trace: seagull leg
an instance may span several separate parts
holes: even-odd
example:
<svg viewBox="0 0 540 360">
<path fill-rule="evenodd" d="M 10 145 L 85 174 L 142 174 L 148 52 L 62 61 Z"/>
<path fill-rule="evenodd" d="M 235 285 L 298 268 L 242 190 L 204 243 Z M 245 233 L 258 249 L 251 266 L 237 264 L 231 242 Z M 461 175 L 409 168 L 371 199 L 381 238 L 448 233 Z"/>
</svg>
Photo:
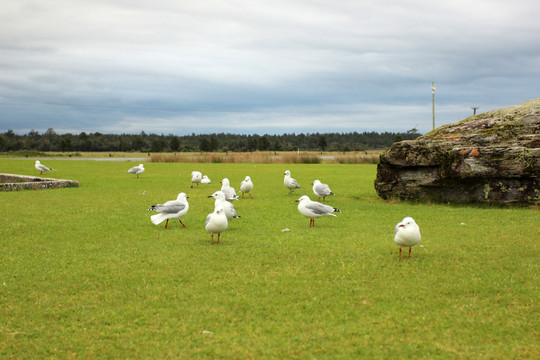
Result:
<svg viewBox="0 0 540 360">
<path fill-rule="evenodd" d="M 186 227 L 185 224 L 182 223 L 181 219 L 179 219 L 180 224 L 184 227 Z"/>
<path fill-rule="evenodd" d="M 167 228 L 169 220 L 168 218 L 166 222 L 165 228 Z"/>
<path fill-rule="evenodd" d="M 40 171 L 40 175 L 42 175 L 42 171 Z"/>
<path fill-rule="evenodd" d="M 399 250 L 399 260 L 402 261 L 401 255 L 402 253 L 402 247 L 400 247 Z"/>
<path fill-rule="evenodd" d="M 249 193 L 249 194 L 251 198 L 252 200 L 253 198 L 253 197 L 251 193 Z"/>
<path fill-rule="evenodd" d="M 412 247 L 409 247 L 409 260 L 411 256 L 411 253 Z"/>
<path fill-rule="evenodd" d="M 220 233 L 218 233 L 218 237 L 217 244 L 219 244 L 220 240 Z"/>
<path fill-rule="evenodd" d="M 213 234 L 211 234 L 212 240 L 212 245 L 214 245 L 213 236 Z"/>
</svg>

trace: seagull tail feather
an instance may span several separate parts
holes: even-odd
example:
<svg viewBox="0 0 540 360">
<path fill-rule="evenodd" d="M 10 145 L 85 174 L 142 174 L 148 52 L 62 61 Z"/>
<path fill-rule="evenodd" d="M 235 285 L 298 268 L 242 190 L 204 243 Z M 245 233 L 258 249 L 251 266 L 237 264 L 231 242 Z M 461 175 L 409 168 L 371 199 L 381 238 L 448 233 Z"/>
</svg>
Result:
<svg viewBox="0 0 540 360">
<path fill-rule="evenodd" d="M 151 216 L 151 220 L 153 224 L 157 225 L 166 220 L 166 217 L 161 213 L 154 215 Z"/>
</svg>

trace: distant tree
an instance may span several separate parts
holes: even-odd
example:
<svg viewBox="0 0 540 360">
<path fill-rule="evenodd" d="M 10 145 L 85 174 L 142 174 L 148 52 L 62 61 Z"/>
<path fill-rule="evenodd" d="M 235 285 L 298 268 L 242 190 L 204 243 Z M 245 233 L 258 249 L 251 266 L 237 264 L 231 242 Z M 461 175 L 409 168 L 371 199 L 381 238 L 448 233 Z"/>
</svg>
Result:
<svg viewBox="0 0 540 360">
<path fill-rule="evenodd" d="M 211 148 L 210 145 L 210 143 L 207 138 L 202 138 L 200 141 L 200 143 L 199 148 L 201 152 L 209 152 Z"/>
<path fill-rule="evenodd" d="M 213 134 L 210 138 L 209 145 L 210 151 L 214 152 L 218 150 L 218 140 L 216 136 L 216 135 Z"/>
<path fill-rule="evenodd" d="M 70 151 L 72 150 L 72 146 L 71 139 L 68 137 L 62 137 L 62 138 L 60 141 L 60 150 L 63 152 Z"/>
<path fill-rule="evenodd" d="M 46 132 L 45 131 L 44 136 L 49 137 L 47 138 L 51 138 L 57 135 L 57 134 L 53 128 L 48 128 Z"/>
<path fill-rule="evenodd" d="M 176 152 L 180 150 L 180 141 L 178 136 L 172 136 L 169 142 L 169 146 L 171 150 L 171 151 Z"/>
<path fill-rule="evenodd" d="M 138 135 L 134 137 L 132 145 L 132 149 L 138 151 L 142 151 L 145 145 L 145 144 L 141 136 Z"/>
<path fill-rule="evenodd" d="M 265 135 L 261 137 L 258 140 L 257 148 L 262 151 L 265 151 L 270 149 L 270 142 L 267 136 Z"/>
<path fill-rule="evenodd" d="M 274 142 L 273 147 L 272 145 L 272 150 L 275 151 L 280 151 L 282 148 L 281 142 L 277 139 Z"/>
<path fill-rule="evenodd" d="M 9 129 L 5 134 L 5 136 L 9 139 L 13 139 L 17 136 L 12 129 Z"/>
<path fill-rule="evenodd" d="M 318 147 L 322 150 L 320 151 L 324 151 L 327 146 L 327 144 L 326 137 L 324 135 L 320 135 L 318 141 Z"/>
<path fill-rule="evenodd" d="M 151 151 L 154 152 L 162 152 L 165 146 L 165 145 L 164 141 L 160 138 L 156 138 L 152 140 Z"/>
<path fill-rule="evenodd" d="M 250 152 L 256 151 L 258 142 L 257 137 L 253 136 L 251 136 L 248 138 L 247 145 L 247 150 Z"/>
<path fill-rule="evenodd" d="M 8 138 L 4 135 L 0 135 L 0 151 L 4 152 L 7 151 L 9 142 Z"/>
</svg>

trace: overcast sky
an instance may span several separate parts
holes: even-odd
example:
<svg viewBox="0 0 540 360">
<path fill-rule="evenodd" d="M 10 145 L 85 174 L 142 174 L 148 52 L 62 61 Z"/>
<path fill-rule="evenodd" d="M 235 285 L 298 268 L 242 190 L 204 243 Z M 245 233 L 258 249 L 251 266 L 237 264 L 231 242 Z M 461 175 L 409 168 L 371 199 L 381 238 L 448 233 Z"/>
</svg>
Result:
<svg viewBox="0 0 540 360">
<path fill-rule="evenodd" d="M 520 103 L 540 96 L 540 0 L 369 1 L 303 0 L 46 0 L 0 0 L 0 133 L 10 129 L 22 134 L 34 129 L 42 133 L 51 127 L 57 132 L 152 133 L 179 134 L 226 132 L 246 134 L 265 134 L 367 131 L 406 131 L 415 127 L 424 134 L 432 129 L 432 99 L 431 82 L 435 81 L 436 126 L 461 120 L 472 115 L 474 105 L 482 112 Z"/>
</svg>

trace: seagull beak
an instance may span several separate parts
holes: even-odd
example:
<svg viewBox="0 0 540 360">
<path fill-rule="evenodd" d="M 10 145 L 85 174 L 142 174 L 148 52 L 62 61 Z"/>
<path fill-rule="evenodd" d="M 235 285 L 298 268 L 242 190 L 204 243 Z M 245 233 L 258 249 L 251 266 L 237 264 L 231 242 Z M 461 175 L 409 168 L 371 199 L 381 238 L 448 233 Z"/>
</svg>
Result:
<svg viewBox="0 0 540 360">
<path fill-rule="evenodd" d="M 296 200 L 295 201 L 295 202 L 299 202 L 301 200 L 298 199 Z"/>
<path fill-rule="evenodd" d="M 399 227 L 403 227 L 406 226 L 402 223 L 401 223 L 397 226 Z"/>
<path fill-rule="evenodd" d="M 214 195 L 210 195 L 206 197 L 211 198 L 214 197 L 212 196 Z"/>
</svg>

